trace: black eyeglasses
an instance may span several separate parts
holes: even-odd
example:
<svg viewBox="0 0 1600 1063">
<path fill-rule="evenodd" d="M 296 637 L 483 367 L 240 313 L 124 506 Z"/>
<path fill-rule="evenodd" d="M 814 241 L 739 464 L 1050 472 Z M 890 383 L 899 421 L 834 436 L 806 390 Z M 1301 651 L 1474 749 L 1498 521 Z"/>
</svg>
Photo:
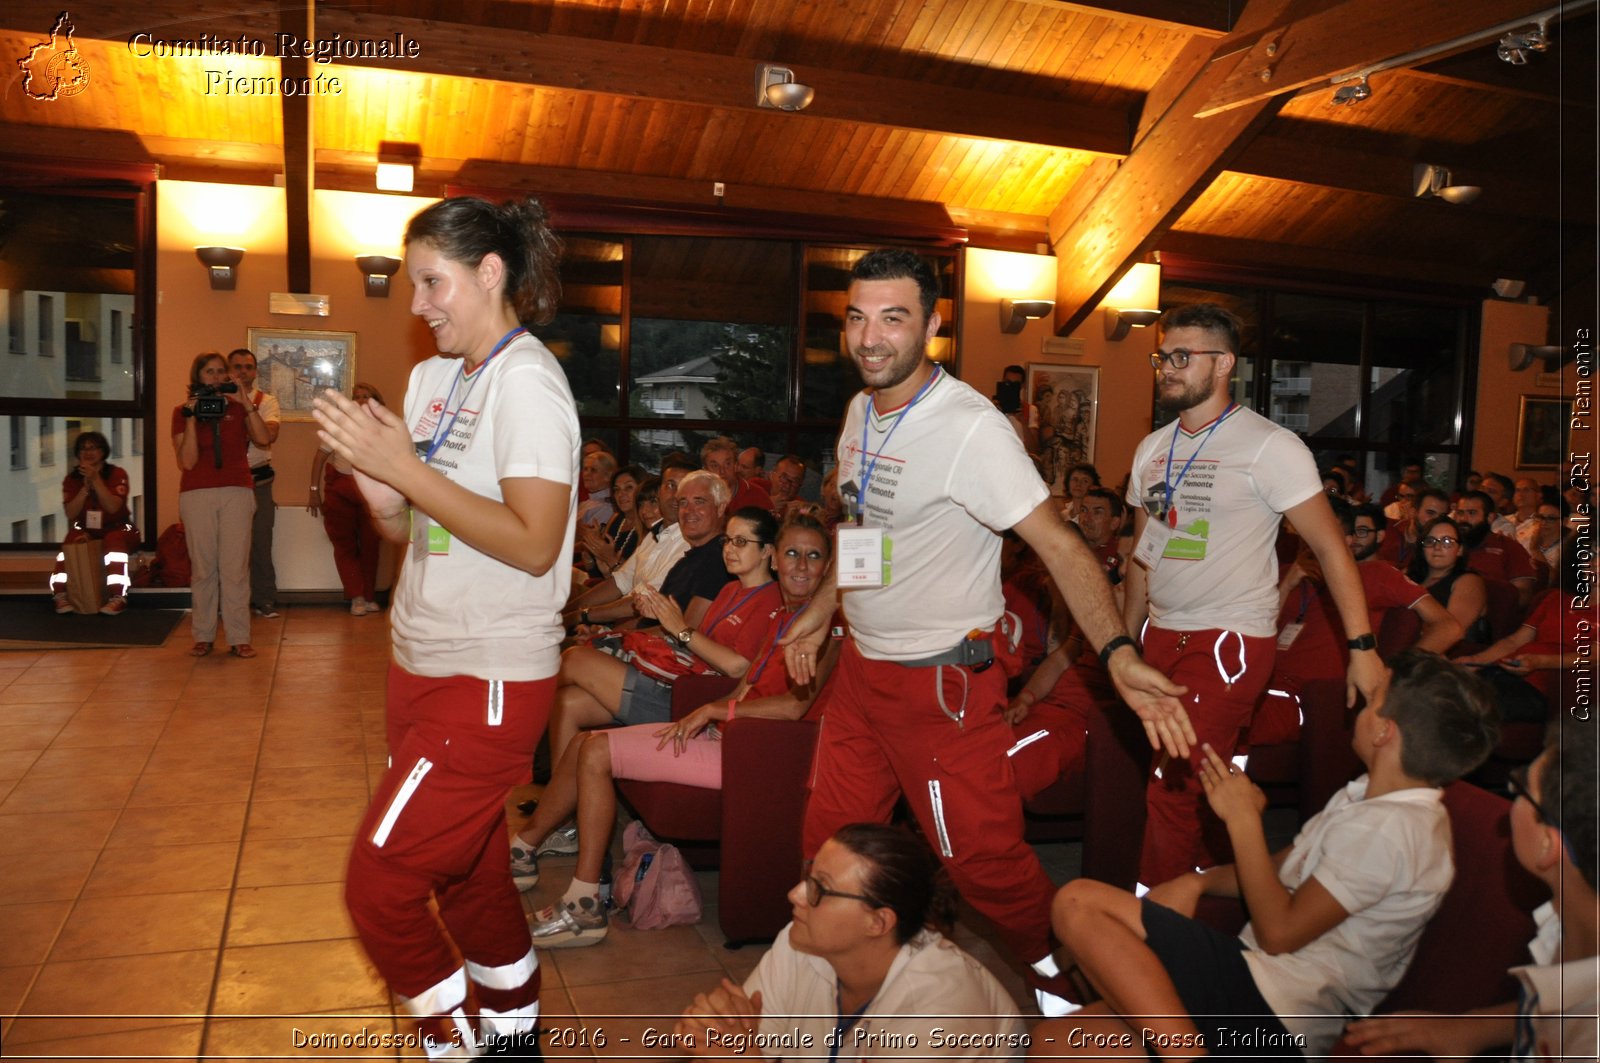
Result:
<svg viewBox="0 0 1600 1063">
<path fill-rule="evenodd" d="M 1527 801 L 1541 821 L 1552 824 L 1557 822 L 1550 817 L 1540 803 L 1532 794 L 1528 784 L 1528 766 L 1524 765 L 1512 770 L 1508 775 L 1508 787 L 1514 800 L 1519 797 Z"/>
<path fill-rule="evenodd" d="M 1150 363 L 1153 368 L 1159 369 L 1164 361 L 1170 363 L 1174 369 L 1180 369 L 1186 368 L 1191 358 L 1197 355 L 1221 355 L 1229 352 L 1221 350 L 1194 350 L 1180 348 L 1169 351 L 1157 349 L 1149 355 Z"/>
<path fill-rule="evenodd" d="M 874 908 L 884 907 L 875 899 L 862 894 L 837 891 L 826 887 L 814 876 L 808 875 L 804 880 L 808 906 L 815 907 L 826 897 L 835 897 L 858 900 Z"/>
<path fill-rule="evenodd" d="M 1370 538 L 1377 534 L 1376 529 L 1357 527 L 1348 534 L 1353 538 L 1360 539 L 1365 539 Z"/>
<path fill-rule="evenodd" d="M 1429 536 L 1424 538 L 1420 541 L 1424 547 L 1432 548 L 1439 547 L 1452 547 L 1458 545 L 1459 540 L 1455 538 L 1447 536 L 1441 537 Z"/>
<path fill-rule="evenodd" d="M 737 548 L 742 549 L 752 545 L 761 546 L 767 545 L 767 543 L 759 539 L 747 538 L 743 536 L 731 536 L 723 535 L 720 540 L 725 544 L 731 544 Z"/>
</svg>

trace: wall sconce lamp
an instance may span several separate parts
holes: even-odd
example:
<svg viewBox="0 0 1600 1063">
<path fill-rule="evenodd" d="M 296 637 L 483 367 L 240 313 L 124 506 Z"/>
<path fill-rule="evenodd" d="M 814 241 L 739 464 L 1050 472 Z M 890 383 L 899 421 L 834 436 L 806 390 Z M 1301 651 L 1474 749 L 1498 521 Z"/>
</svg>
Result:
<svg viewBox="0 0 1600 1063">
<path fill-rule="evenodd" d="M 810 86 L 797 82 L 791 69 L 775 65 L 763 64 L 758 67 L 756 75 L 757 107 L 794 112 L 804 110 L 814 99 L 814 89 Z"/>
<path fill-rule="evenodd" d="M 1453 205 L 1464 205 L 1472 203 L 1481 195 L 1482 187 L 1453 183 L 1452 173 L 1445 167 L 1418 162 L 1414 167 L 1413 194 L 1419 198 L 1439 198 Z"/>
<path fill-rule="evenodd" d="M 210 287 L 214 290 L 234 290 L 236 286 L 236 275 L 235 271 L 245 252 L 244 248 L 221 246 L 197 246 L 195 250 L 198 258 L 209 269 Z"/>
<path fill-rule="evenodd" d="M 1104 323 L 1105 335 L 1108 340 L 1119 341 L 1127 337 L 1132 328 L 1145 328 L 1160 318 L 1160 311 L 1156 309 L 1106 307 L 1104 311 Z"/>
<path fill-rule="evenodd" d="M 999 305 L 999 311 L 1002 333 L 1009 334 L 1020 333 L 1028 320 L 1041 318 L 1050 313 L 1054 306 L 1053 300 L 1016 300 L 1002 298 Z"/>
<path fill-rule="evenodd" d="M 401 259 L 391 256 L 379 255 L 360 255 L 354 260 L 365 279 L 365 295 L 370 298 L 387 298 L 390 290 L 390 279 L 398 270 L 401 264 Z"/>
<path fill-rule="evenodd" d="M 379 153 L 375 176 L 375 187 L 381 191 L 404 193 L 409 193 L 413 191 L 416 169 L 416 160 L 401 155 L 388 153 Z"/>
<path fill-rule="evenodd" d="M 1512 371 L 1519 372 L 1531 367 L 1535 362 L 1543 362 L 1543 371 L 1552 372 L 1566 364 L 1568 351 L 1563 345 L 1534 345 L 1522 343 L 1511 343 L 1509 347 L 1509 363 Z"/>
</svg>

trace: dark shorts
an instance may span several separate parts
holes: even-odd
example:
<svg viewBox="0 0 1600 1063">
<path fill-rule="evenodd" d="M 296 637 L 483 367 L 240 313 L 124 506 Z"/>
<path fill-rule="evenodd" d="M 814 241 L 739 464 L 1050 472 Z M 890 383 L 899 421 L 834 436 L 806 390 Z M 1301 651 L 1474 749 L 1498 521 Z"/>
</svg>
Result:
<svg viewBox="0 0 1600 1063">
<path fill-rule="evenodd" d="M 632 725 L 668 722 L 671 718 L 672 687 L 649 678 L 630 665 L 625 676 L 616 719 L 623 725 Z"/>
<path fill-rule="evenodd" d="M 1168 973 L 1189 1015 L 1199 1029 L 1209 1054 L 1220 1058 L 1303 1057 L 1296 1038 L 1291 1036 L 1261 995 L 1244 958 L 1244 947 L 1240 939 L 1146 899 L 1140 905 L 1147 943 Z"/>
</svg>

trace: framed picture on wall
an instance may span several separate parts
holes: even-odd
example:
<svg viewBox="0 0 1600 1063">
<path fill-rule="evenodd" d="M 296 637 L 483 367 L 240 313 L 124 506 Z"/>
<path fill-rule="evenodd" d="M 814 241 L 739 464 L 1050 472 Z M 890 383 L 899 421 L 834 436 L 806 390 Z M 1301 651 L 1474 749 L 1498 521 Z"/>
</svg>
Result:
<svg viewBox="0 0 1600 1063">
<path fill-rule="evenodd" d="M 1516 469 L 1557 469 L 1568 454 L 1567 443 L 1573 404 L 1571 399 L 1558 397 L 1525 394 L 1521 395 L 1516 442 Z"/>
<path fill-rule="evenodd" d="M 348 395 L 355 379 L 356 333 L 344 332 L 251 327 L 247 331 L 247 345 L 257 358 L 258 372 L 257 387 L 279 399 L 283 421 L 311 421 L 311 400 L 324 389 L 332 388 Z"/>
<path fill-rule="evenodd" d="M 1073 465 L 1094 462 L 1098 409 L 1099 367 L 1036 363 L 1027 367 L 1026 397 L 1038 411 L 1039 444 L 1045 480 L 1053 494 L 1065 494 L 1067 476 Z"/>
</svg>

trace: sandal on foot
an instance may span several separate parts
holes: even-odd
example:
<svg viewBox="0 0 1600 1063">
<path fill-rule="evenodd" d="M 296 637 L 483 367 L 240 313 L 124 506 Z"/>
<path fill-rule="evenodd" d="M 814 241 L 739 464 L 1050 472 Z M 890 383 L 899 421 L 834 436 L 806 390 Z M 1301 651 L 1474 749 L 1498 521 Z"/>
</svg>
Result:
<svg viewBox="0 0 1600 1063">
<path fill-rule="evenodd" d="M 203 657 L 208 655 L 212 652 L 213 644 L 209 642 L 196 642 L 190 650 L 190 656 L 197 657 Z"/>
<path fill-rule="evenodd" d="M 233 656 L 243 659 L 255 658 L 258 652 L 249 644 L 236 644 L 230 647 L 229 653 Z"/>
</svg>

